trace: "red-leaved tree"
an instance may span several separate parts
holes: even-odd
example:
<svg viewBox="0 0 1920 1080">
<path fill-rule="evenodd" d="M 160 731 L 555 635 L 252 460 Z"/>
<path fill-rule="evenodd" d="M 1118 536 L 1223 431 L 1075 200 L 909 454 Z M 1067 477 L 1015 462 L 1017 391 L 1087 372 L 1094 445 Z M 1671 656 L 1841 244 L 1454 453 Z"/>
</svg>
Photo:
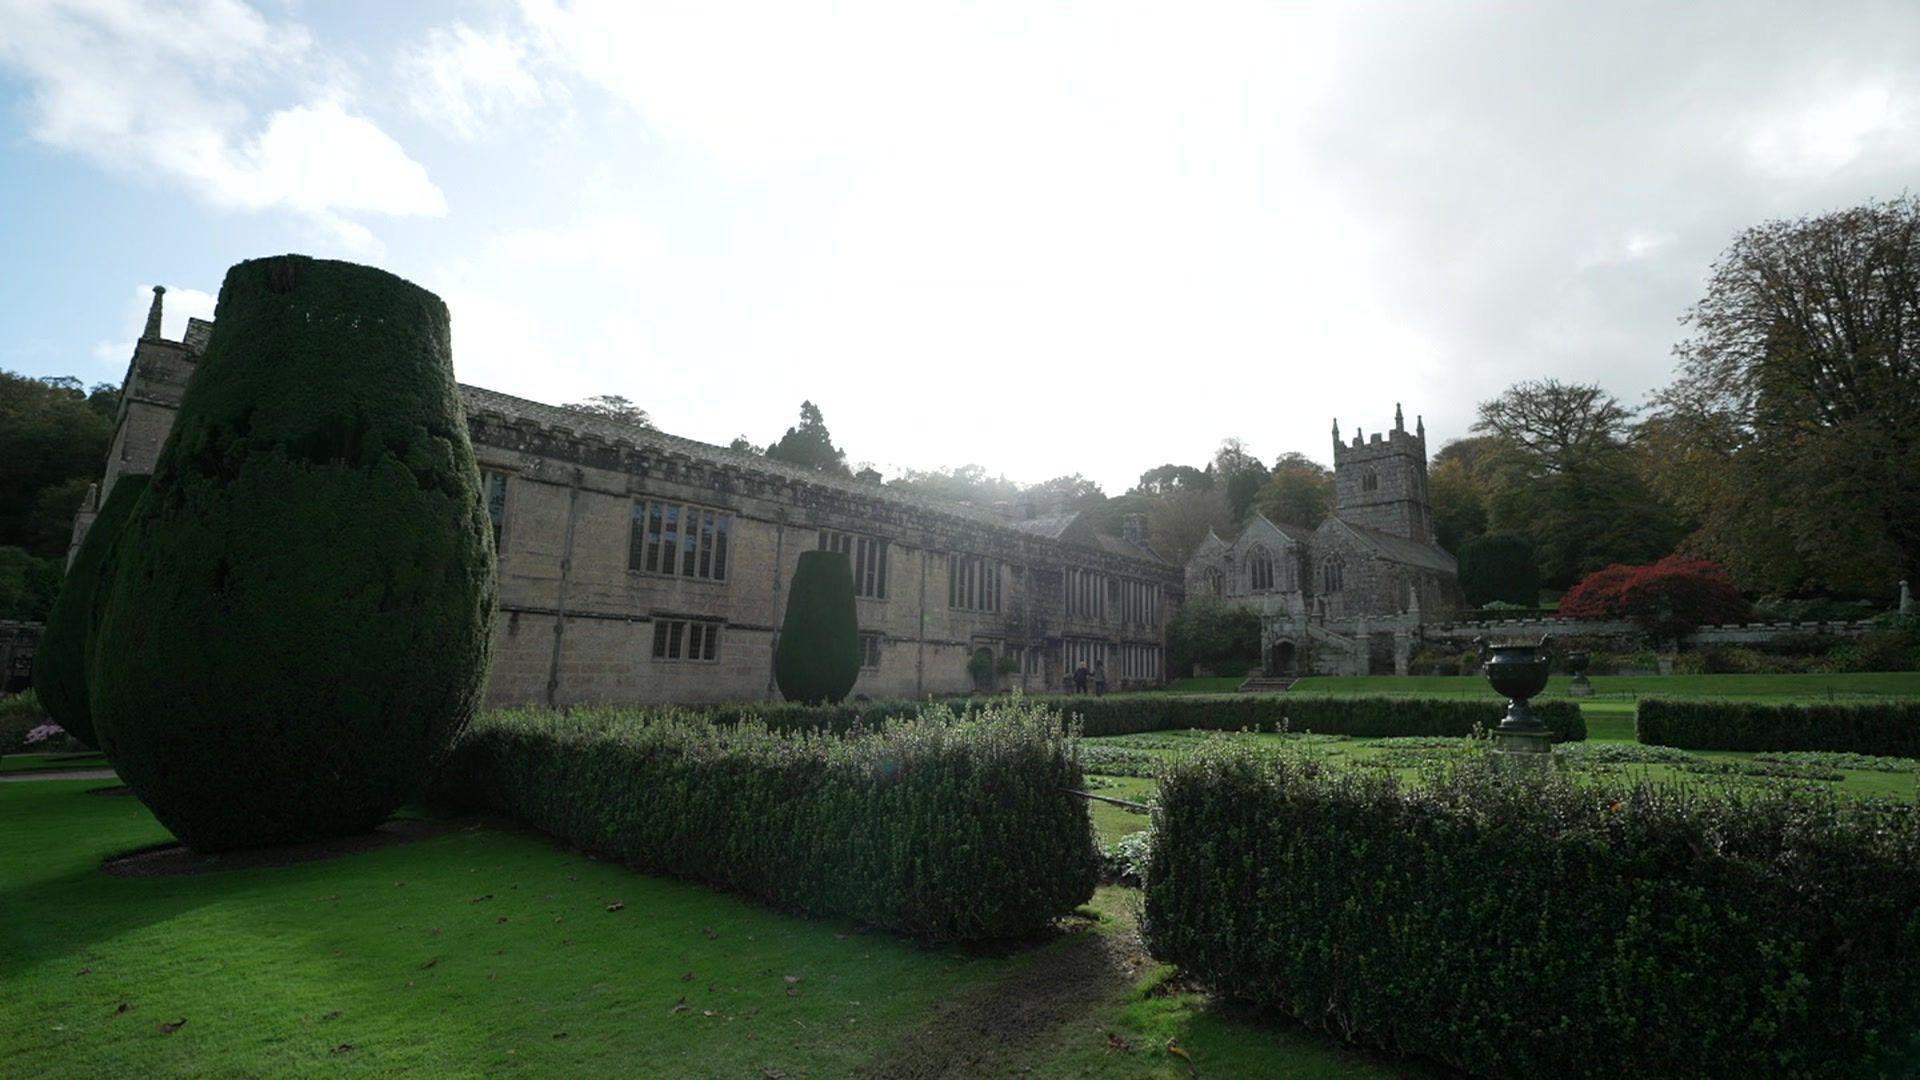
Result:
<svg viewBox="0 0 1920 1080">
<path fill-rule="evenodd" d="M 1579 619 L 1625 619 L 1662 638 L 1676 638 L 1702 625 L 1743 621 L 1751 611 L 1723 569 L 1712 561 L 1672 554 L 1651 565 L 1631 566 L 1617 564 L 1587 575 L 1565 594 L 1558 609 L 1562 616 Z"/>
</svg>

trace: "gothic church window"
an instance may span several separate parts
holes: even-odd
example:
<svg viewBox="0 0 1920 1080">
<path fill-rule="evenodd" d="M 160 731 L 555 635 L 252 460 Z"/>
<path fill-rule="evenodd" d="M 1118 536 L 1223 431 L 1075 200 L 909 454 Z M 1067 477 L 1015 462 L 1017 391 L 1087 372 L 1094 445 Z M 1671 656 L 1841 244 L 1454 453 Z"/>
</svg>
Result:
<svg viewBox="0 0 1920 1080">
<path fill-rule="evenodd" d="M 1205 570 L 1204 580 L 1207 590 L 1217 597 L 1222 596 L 1224 591 L 1223 576 L 1218 568 L 1210 567 Z"/>
<path fill-rule="evenodd" d="M 1363 491 L 1368 492 L 1378 491 L 1379 485 L 1379 479 L 1376 471 L 1370 468 L 1363 472 L 1361 486 Z"/>
<path fill-rule="evenodd" d="M 1323 564 L 1323 591 L 1330 594 L 1341 592 L 1344 585 L 1344 570 L 1342 561 L 1336 558 Z"/>
<path fill-rule="evenodd" d="M 730 550 L 731 515 L 725 512 L 693 505 L 637 500 L 633 503 L 629 543 L 628 570 L 717 581 L 725 581 Z"/>
<path fill-rule="evenodd" d="M 1249 554 L 1250 588 L 1255 592 L 1271 591 L 1274 587 L 1274 564 L 1267 547 L 1256 545 Z"/>
</svg>

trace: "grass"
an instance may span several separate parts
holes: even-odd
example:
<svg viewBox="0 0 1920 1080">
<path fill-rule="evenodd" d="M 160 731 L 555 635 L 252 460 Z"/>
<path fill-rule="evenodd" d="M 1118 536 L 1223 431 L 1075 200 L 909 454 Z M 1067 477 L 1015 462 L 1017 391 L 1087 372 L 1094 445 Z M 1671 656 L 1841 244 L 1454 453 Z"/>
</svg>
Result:
<svg viewBox="0 0 1920 1080">
<path fill-rule="evenodd" d="M 1186 1077 L 1188 1060 L 1208 1075 L 1383 1076 L 1403 1070 L 1349 1053 L 1327 1038 L 1236 1012 L 1166 983 L 1170 971 L 1131 950 L 1134 890 L 1104 888 L 1074 932 L 991 955 L 930 947 L 841 921 L 803 919 L 682 882 L 654 878 L 560 849 L 533 833 L 470 826 L 430 840 L 315 863 L 167 878 L 117 878 L 98 871 L 103 857 L 167 839 L 164 831 L 135 799 L 85 795 L 97 783 L 52 780 L 0 785 L 0 1023 L 0 1076 L 328 1074 L 806 1076 L 982 1055 L 977 1072 Z M 1083 964 L 1095 945 L 1133 956 L 1127 963 Z"/>
<path fill-rule="evenodd" d="M 1595 694 L 1587 701 L 1615 699 L 1629 702 L 1643 696 L 1708 696 L 1757 700 L 1798 701 L 1890 696 L 1920 697 L 1920 672 L 1750 675 L 1590 676 Z M 1467 697 L 1497 698 L 1484 678 L 1477 675 L 1455 676 L 1312 676 L 1299 679 L 1290 693 Z M 1241 678 L 1187 678 L 1173 680 L 1165 691 L 1176 693 L 1215 693 L 1236 691 Z M 1568 677 L 1556 674 L 1541 697 L 1567 697 Z"/>
<path fill-rule="evenodd" d="M 83 751 L 74 753 L 44 754 L 18 754 L 0 757 L 0 772 L 19 772 L 104 769 L 109 767 L 103 755 L 97 752 Z"/>
</svg>

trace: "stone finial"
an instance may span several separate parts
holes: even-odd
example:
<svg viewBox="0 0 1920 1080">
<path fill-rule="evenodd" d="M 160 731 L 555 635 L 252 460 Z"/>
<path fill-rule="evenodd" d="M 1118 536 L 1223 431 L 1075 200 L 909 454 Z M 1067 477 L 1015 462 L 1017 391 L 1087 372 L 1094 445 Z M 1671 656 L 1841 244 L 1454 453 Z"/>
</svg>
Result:
<svg viewBox="0 0 1920 1080">
<path fill-rule="evenodd" d="M 1899 599 L 1899 612 L 1904 615 L 1913 613 L 1913 601 L 1908 582 L 1902 579 L 1899 583 L 1900 590 Z"/>
<path fill-rule="evenodd" d="M 1340 431 L 1337 418 L 1335 418 L 1332 425 L 1332 435 L 1334 443 L 1338 445 L 1340 438 Z"/>
<path fill-rule="evenodd" d="M 161 328 L 165 287 L 157 285 L 153 287 L 153 299 L 147 317 L 143 334 L 143 338 L 152 339 L 159 339 L 161 335 Z"/>
<path fill-rule="evenodd" d="M 1404 419 L 1400 402 L 1396 402 L 1396 407 L 1394 425 L 1394 432 L 1404 432 Z"/>
<path fill-rule="evenodd" d="M 1425 436 L 1423 416 L 1416 415 L 1416 436 L 1423 441 Z"/>
</svg>

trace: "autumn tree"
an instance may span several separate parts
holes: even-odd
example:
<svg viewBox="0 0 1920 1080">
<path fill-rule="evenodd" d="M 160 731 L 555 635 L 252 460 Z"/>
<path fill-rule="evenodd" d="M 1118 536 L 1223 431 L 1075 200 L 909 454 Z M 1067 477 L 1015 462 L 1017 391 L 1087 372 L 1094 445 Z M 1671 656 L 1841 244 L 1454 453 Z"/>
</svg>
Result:
<svg viewBox="0 0 1920 1080">
<path fill-rule="evenodd" d="M 1741 232 L 1713 266 L 1705 295 L 1686 315 L 1691 334 L 1676 348 L 1681 367 L 1676 381 L 1658 396 L 1647 434 L 1669 461 L 1655 480 L 1692 518 L 1694 545 L 1726 562 L 1738 580 L 1755 590 L 1820 589 L 1862 595 L 1886 595 L 1896 579 L 1920 580 L 1920 313 L 1920 198 L 1908 196 L 1816 216 L 1768 222 Z"/>
<path fill-rule="evenodd" d="M 1199 491 L 1210 490 L 1215 480 L 1211 471 L 1187 465 L 1168 463 L 1148 470 L 1142 473 L 1137 483 L 1130 493 L 1151 496 L 1166 496 L 1182 491 Z"/>
</svg>

